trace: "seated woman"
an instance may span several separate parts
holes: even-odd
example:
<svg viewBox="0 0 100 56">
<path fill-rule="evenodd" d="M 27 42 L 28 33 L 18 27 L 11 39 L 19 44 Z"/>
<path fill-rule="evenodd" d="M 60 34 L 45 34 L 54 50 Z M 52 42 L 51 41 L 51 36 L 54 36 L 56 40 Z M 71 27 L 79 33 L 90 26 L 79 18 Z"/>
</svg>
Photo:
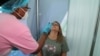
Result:
<svg viewBox="0 0 100 56">
<path fill-rule="evenodd" d="M 66 56 L 67 54 L 68 49 L 69 51 L 67 43 L 62 33 L 62 31 L 60 25 L 57 21 L 54 21 L 52 24 L 50 32 L 49 32 L 45 43 L 42 49 L 37 55 L 38 56 Z"/>
</svg>

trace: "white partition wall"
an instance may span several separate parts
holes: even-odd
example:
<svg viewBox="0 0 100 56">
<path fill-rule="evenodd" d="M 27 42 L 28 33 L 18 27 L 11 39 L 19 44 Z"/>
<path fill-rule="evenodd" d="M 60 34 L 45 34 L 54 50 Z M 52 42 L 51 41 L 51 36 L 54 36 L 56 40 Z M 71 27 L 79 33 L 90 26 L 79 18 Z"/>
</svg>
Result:
<svg viewBox="0 0 100 56">
<path fill-rule="evenodd" d="M 68 56 L 89 56 L 92 42 L 93 37 L 94 33 L 94 31 L 96 23 L 98 12 L 99 0 L 70 0 L 69 17 L 68 15 L 68 26 L 66 27 L 68 27 L 67 31 L 67 35 L 69 47 L 70 51 L 69 50 Z"/>
<path fill-rule="evenodd" d="M 29 3 L 29 5 L 28 5 L 30 9 L 29 14 L 29 16 L 27 22 L 32 34 L 35 39 L 37 39 L 37 27 L 36 29 L 37 25 L 37 14 L 36 16 L 37 12 L 36 13 L 37 9 L 36 6 L 37 8 L 36 2 L 37 4 L 36 0 L 30 0 Z"/>
<path fill-rule="evenodd" d="M 93 56 L 100 56 L 100 22 L 99 25 L 97 37 L 95 46 Z"/>
<path fill-rule="evenodd" d="M 99 10 L 99 15 L 98 20 L 99 18 L 98 23 L 98 28 L 96 40 L 94 51 L 93 56 L 100 56 L 100 9 Z M 100 8 L 100 4 L 99 7 Z"/>
</svg>

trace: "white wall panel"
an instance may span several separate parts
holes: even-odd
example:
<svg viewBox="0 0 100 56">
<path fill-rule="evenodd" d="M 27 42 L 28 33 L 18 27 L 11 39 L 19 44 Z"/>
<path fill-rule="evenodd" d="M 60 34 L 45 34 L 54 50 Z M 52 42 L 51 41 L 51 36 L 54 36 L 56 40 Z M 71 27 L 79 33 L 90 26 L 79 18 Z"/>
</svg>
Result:
<svg viewBox="0 0 100 56">
<path fill-rule="evenodd" d="M 99 26 L 98 27 L 97 39 L 96 39 L 95 48 L 94 48 L 94 53 L 93 53 L 93 56 L 100 56 L 100 15 L 99 15 Z M 99 13 L 100 14 L 100 13 Z"/>
<path fill-rule="evenodd" d="M 70 4 L 69 13 L 68 19 L 67 38 L 69 46 L 70 51 L 68 52 L 68 56 L 89 56 L 90 51 L 93 37 L 95 25 L 96 23 L 98 11 L 99 0 L 70 0 Z"/>
</svg>

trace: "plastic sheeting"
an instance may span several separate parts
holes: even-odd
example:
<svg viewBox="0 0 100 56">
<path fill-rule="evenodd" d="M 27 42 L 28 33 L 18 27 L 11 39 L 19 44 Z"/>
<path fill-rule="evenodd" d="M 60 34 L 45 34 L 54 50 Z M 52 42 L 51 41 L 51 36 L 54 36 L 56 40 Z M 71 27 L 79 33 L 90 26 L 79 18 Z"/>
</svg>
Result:
<svg viewBox="0 0 100 56">
<path fill-rule="evenodd" d="M 94 32 L 95 27 L 98 13 L 99 0 L 70 0 L 70 4 L 69 13 L 68 19 L 67 38 L 69 46 L 70 51 L 68 52 L 68 56 L 89 56 L 92 42 L 93 38 Z"/>
</svg>

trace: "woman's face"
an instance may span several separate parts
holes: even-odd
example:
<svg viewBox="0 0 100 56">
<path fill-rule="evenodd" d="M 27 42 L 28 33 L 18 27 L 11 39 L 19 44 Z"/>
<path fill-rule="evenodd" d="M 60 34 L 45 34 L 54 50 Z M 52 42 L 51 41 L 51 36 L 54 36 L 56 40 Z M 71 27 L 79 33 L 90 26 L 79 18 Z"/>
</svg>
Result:
<svg viewBox="0 0 100 56">
<path fill-rule="evenodd" d="M 53 25 L 52 26 L 51 31 L 57 31 L 58 33 L 59 29 L 59 24 L 55 22 L 51 24 Z"/>
</svg>

